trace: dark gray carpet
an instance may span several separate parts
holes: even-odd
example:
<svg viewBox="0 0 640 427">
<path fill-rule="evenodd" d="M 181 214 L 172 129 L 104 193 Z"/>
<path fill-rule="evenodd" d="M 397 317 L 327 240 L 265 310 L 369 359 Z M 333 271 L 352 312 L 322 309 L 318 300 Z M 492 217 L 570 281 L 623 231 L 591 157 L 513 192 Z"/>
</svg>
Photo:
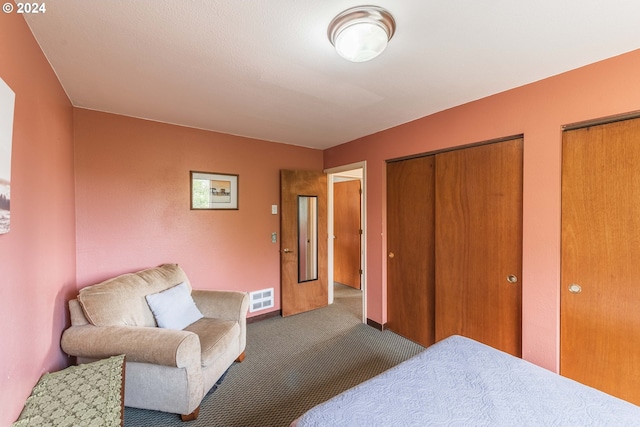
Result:
<svg viewBox="0 0 640 427">
<path fill-rule="evenodd" d="M 315 405 L 395 365 L 420 352 L 424 348 L 389 331 L 381 332 L 361 322 L 361 292 L 336 283 L 335 290 L 335 303 L 328 307 L 285 318 L 278 317 L 249 324 L 247 330 L 246 361 L 232 365 L 220 386 L 205 397 L 202 403 L 199 418 L 195 421 L 183 423 L 178 415 L 132 408 L 125 409 L 125 427 L 149 426 L 216 427 L 273 427 L 287 426 L 296 418 Z"/>
</svg>

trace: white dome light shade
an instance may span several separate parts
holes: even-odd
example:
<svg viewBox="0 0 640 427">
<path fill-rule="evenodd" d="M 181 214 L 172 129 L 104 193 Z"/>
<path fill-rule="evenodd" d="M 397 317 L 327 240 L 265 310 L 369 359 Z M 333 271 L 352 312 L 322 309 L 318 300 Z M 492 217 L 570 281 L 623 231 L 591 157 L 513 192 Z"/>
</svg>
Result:
<svg viewBox="0 0 640 427">
<path fill-rule="evenodd" d="M 340 56 L 352 62 L 363 62 L 373 59 L 385 50 L 388 42 L 392 37 L 395 31 L 395 22 L 390 13 L 383 9 L 375 6 L 362 6 L 346 10 L 334 18 L 328 27 L 328 36 Z"/>
<path fill-rule="evenodd" d="M 383 28 L 374 23 L 363 22 L 348 26 L 338 33 L 335 42 L 335 48 L 339 55 L 348 60 L 354 62 L 363 62 L 368 61 L 374 58 L 384 51 L 388 42 L 388 34 Z"/>
</svg>

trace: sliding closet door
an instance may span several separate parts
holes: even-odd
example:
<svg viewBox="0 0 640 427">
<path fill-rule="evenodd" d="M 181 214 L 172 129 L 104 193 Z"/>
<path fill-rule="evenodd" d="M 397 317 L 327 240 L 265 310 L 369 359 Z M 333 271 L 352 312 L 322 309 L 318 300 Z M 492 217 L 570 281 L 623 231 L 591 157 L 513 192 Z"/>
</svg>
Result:
<svg viewBox="0 0 640 427">
<path fill-rule="evenodd" d="M 436 341 L 454 334 L 466 336 L 517 356 L 521 356 L 521 293 L 522 237 L 522 156 L 523 142 L 522 138 L 436 154 Z"/>
<path fill-rule="evenodd" d="M 563 134 L 562 192 L 561 324 L 561 374 L 593 387 L 640 405 L 640 141 L 640 119 L 625 121 L 568 131 Z"/>
<path fill-rule="evenodd" d="M 387 328 L 413 341 L 425 346 L 433 344 L 434 340 L 434 157 L 430 156 L 388 163 L 387 168 L 387 322 Z"/>
</svg>

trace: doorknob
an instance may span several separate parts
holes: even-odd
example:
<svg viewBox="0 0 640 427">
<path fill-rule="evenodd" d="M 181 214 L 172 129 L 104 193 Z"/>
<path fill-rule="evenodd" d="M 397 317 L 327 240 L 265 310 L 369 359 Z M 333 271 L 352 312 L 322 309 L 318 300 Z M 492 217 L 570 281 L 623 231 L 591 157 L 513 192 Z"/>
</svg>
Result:
<svg viewBox="0 0 640 427">
<path fill-rule="evenodd" d="M 513 275 L 508 275 L 507 277 L 507 281 L 510 283 L 517 283 L 518 281 L 518 280 L 517 276 Z"/>
<path fill-rule="evenodd" d="M 580 293 L 582 289 L 580 285 L 576 284 L 570 284 L 568 290 L 572 293 Z"/>
<path fill-rule="evenodd" d="M 392 252 L 389 252 L 388 255 L 389 258 L 394 258 L 395 256 L 396 255 Z"/>
<path fill-rule="evenodd" d="M 293 250 L 286 248 L 285 248 L 281 251 L 284 253 L 293 253 Z"/>
</svg>

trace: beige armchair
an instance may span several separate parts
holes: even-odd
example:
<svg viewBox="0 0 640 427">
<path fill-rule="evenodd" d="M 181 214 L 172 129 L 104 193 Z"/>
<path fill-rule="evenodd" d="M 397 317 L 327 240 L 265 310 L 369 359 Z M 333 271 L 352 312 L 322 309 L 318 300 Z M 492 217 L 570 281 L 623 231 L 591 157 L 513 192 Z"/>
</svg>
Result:
<svg viewBox="0 0 640 427">
<path fill-rule="evenodd" d="M 181 414 L 184 421 L 197 418 L 201 400 L 234 362 L 243 360 L 246 343 L 246 316 L 249 302 L 248 295 L 242 292 L 193 290 L 190 294 L 203 317 L 181 330 L 176 330 L 159 327 L 145 297 L 164 291 L 184 282 L 191 289 L 187 276 L 177 264 L 165 264 L 158 267 L 124 275 L 82 289 L 76 299 L 70 301 L 71 327 L 64 331 L 61 342 L 62 349 L 68 354 L 77 357 L 79 364 L 121 354 L 126 354 L 125 405 L 133 407 Z"/>
</svg>

